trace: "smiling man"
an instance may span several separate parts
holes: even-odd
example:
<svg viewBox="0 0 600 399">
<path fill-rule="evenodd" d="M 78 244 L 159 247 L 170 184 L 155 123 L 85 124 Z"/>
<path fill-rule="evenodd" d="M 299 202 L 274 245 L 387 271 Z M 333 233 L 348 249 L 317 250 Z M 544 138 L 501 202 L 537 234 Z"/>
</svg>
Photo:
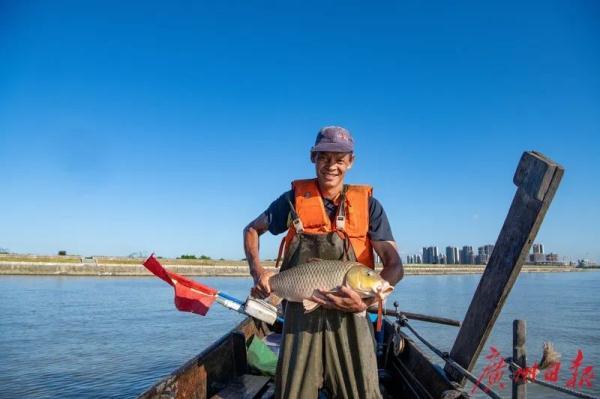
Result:
<svg viewBox="0 0 600 399">
<path fill-rule="evenodd" d="M 292 181 L 292 189 L 282 195 L 244 229 L 244 247 L 254 282 L 253 295 L 263 298 L 270 294 L 269 279 L 272 273 L 261 267 L 259 253 L 259 236 L 268 230 L 275 235 L 288 231 L 281 244 L 284 251 L 282 270 L 301 264 L 312 258 L 339 260 L 356 260 L 374 269 L 374 252 L 378 254 L 383 263 L 382 277 L 394 286 L 403 276 L 403 269 L 387 217 L 381 205 L 373 196 L 371 186 L 344 184 L 345 175 L 353 166 L 355 159 L 353 138 L 345 128 L 335 126 L 321 128 L 309 157 L 315 165 L 316 178 Z M 342 287 L 338 293 L 316 292 L 312 299 L 323 306 L 305 315 L 302 304 L 289 302 L 285 308 L 285 321 L 276 378 L 276 398 L 317 398 L 319 389 L 336 398 L 380 398 L 372 325 L 361 313 L 373 302 L 362 300 L 356 292 Z"/>
</svg>

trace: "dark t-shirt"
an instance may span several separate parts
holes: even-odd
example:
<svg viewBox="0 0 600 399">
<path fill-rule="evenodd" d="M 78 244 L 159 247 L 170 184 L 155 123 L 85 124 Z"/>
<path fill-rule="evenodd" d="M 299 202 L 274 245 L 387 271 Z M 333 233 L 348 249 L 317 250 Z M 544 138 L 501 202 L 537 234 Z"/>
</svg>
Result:
<svg viewBox="0 0 600 399">
<path fill-rule="evenodd" d="M 392 233 L 387 216 L 381 204 L 374 197 L 369 197 L 369 229 L 368 234 L 371 241 L 394 241 Z M 269 230 L 272 234 L 277 235 L 288 230 L 288 222 L 290 210 L 290 206 L 286 197 L 293 203 L 294 199 L 293 191 L 289 190 L 274 201 L 271 204 L 265 212 L 268 218 L 269 224 Z M 331 200 L 323 199 L 326 210 L 332 220 L 338 208 Z"/>
</svg>

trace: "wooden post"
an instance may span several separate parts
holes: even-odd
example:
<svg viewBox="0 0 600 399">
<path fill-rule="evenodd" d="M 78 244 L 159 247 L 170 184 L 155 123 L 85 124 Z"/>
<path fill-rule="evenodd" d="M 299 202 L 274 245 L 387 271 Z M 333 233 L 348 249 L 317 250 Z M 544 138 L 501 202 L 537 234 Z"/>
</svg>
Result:
<svg viewBox="0 0 600 399">
<path fill-rule="evenodd" d="M 522 156 L 513 179 L 518 188 L 488 263 L 477 288 L 450 354 L 453 359 L 468 371 L 472 370 L 511 289 L 514 284 L 561 180 L 564 170 L 561 166 L 538 152 L 525 152 Z M 464 385 L 465 379 L 447 364 L 444 370 L 451 379 Z"/>
<path fill-rule="evenodd" d="M 515 363 L 524 369 L 527 367 L 526 352 L 526 322 L 523 320 L 513 320 L 513 353 L 512 358 Z M 514 377 L 513 379 L 512 384 L 512 399 L 525 399 L 527 396 L 527 383 L 524 375 L 522 375 L 523 378 L 518 378 L 516 382 Z M 515 371 L 513 371 L 513 375 L 515 375 Z"/>
</svg>

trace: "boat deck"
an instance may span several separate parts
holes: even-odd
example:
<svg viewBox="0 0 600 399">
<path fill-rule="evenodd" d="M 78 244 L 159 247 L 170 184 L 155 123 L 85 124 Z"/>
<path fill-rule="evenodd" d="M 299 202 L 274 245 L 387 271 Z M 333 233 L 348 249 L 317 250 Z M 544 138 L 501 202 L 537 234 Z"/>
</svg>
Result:
<svg viewBox="0 0 600 399">
<path fill-rule="evenodd" d="M 280 332 L 280 325 L 270 326 L 253 318 L 248 318 L 212 345 L 141 395 L 141 399 L 160 398 L 270 398 L 274 396 L 275 385 L 272 377 L 260 375 L 248 364 L 247 348 L 253 338 L 258 338 L 264 341 L 267 336 Z M 379 362 L 381 392 L 383 397 L 426 398 L 439 396 L 431 393 L 439 393 L 453 388 L 442 372 L 434 366 L 409 337 L 401 333 L 405 348 L 400 355 L 395 355 L 391 349 L 391 341 L 394 334 L 394 326 L 385 319 L 384 324 L 385 343 Z M 323 392 L 320 398 L 328 398 L 327 393 Z M 270 339 L 269 346 L 277 339 Z"/>
</svg>

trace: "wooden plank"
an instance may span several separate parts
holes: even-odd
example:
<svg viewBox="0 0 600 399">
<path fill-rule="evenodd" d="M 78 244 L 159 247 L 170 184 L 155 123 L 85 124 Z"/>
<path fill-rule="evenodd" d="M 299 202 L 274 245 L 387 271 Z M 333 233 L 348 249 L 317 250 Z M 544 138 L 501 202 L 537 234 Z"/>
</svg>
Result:
<svg viewBox="0 0 600 399">
<path fill-rule="evenodd" d="M 215 395 L 210 398 L 212 399 L 253 399 L 267 389 L 266 386 L 270 379 L 269 377 L 245 374 L 235 378 L 228 384 L 226 388 L 220 391 Z"/>
<path fill-rule="evenodd" d="M 261 395 L 261 399 L 274 399 L 275 397 L 275 385 L 274 381 L 271 381 L 267 388 L 267 390 Z"/>
<path fill-rule="evenodd" d="M 232 356 L 233 354 L 232 363 L 233 361 L 235 375 L 239 375 L 246 374 L 248 371 L 247 357 L 246 342 L 246 338 L 243 333 L 239 332 L 233 332 L 232 335 L 232 339 L 231 343 L 232 347 Z"/>
<path fill-rule="evenodd" d="M 526 352 L 525 342 L 526 340 L 526 324 L 525 320 L 513 320 L 513 353 L 512 358 L 515 363 L 524 369 L 527 367 Z M 525 378 L 513 378 L 512 385 L 512 399 L 526 399 L 527 395 L 527 384 Z"/>
<path fill-rule="evenodd" d="M 522 156 L 513 180 L 518 188 L 505 221 L 495 245 L 494 249 L 477 288 L 450 354 L 453 359 L 467 370 L 472 370 L 510 291 L 514 284 L 561 180 L 564 169 L 553 161 L 538 152 L 525 152 Z M 450 366 L 446 364 L 445 371 L 452 379 L 463 384 L 466 380 Z"/>
<path fill-rule="evenodd" d="M 247 371 L 245 344 L 256 332 L 259 336 L 264 332 L 259 331 L 259 327 L 252 318 L 247 318 L 238 325 L 207 348 L 198 355 L 177 369 L 164 379 L 158 382 L 137 398 L 144 399 L 151 399 L 167 397 L 171 398 L 202 399 L 212 395 L 225 387 L 230 379 Z"/>
<path fill-rule="evenodd" d="M 245 373 L 247 369 L 245 346 L 245 337 L 241 332 L 235 331 L 230 334 L 226 344 L 210 353 L 202 360 L 202 364 L 204 364 L 207 371 L 207 382 L 208 380 L 207 393 L 208 398 L 228 384 L 231 379 L 238 375 Z M 240 351 L 240 344 L 243 349 L 243 355 Z"/>
</svg>

